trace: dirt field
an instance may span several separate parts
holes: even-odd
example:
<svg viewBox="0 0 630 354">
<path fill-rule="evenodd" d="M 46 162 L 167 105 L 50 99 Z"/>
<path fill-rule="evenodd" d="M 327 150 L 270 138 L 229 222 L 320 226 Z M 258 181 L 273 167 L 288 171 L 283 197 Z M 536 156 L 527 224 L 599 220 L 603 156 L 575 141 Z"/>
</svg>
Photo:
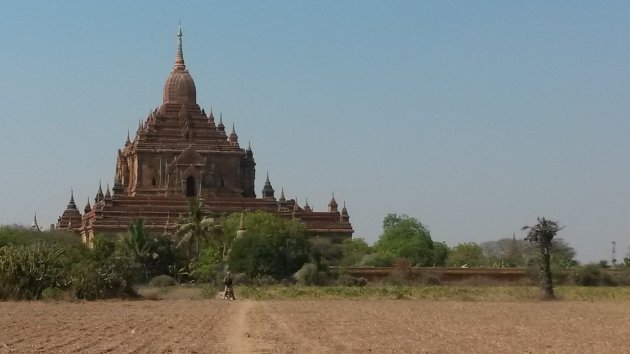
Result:
<svg viewBox="0 0 630 354">
<path fill-rule="evenodd" d="M 229 302 L 220 300 L 163 300 L 159 301 L 115 301 L 76 303 L 14 302 L 0 303 L 0 353 L 62 352 L 101 353 L 111 352 L 122 353 L 316 353 L 365 352 L 465 353 L 628 353 L 627 337 L 630 332 L 630 302 L 473 302 L 382 300 L 244 301 Z"/>
</svg>

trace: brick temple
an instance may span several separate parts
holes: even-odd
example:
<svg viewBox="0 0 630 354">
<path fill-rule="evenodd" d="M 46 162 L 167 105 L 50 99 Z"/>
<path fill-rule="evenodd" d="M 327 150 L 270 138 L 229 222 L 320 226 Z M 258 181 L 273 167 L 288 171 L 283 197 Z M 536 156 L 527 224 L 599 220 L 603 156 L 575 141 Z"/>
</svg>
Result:
<svg viewBox="0 0 630 354">
<path fill-rule="evenodd" d="M 133 219 L 142 218 L 150 232 L 173 233 L 177 230 L 179 220 L 187 214 L 189 198 L 201 198 L 205 214 L 220 217 L 237 212 L 261 210 L 301 221 L 310 235 L 318 235 L 339 242 L 352 236 L 353 231 L 345 205 L 340 211 L 333 195 L 326 211 L 313 211 L 307 201 L 301 208 L 295 199 L 286 200 L 283 189 L 277 199 L 268 174 L 260 198 L 256 197 L 255 186 L 256 165 L 251 147 L 242 148 L 233 125 L 228 135 L 221 114 L 217 121 L 211 109 L 208 115 L 196 102 L 196 86 L 185 64 L 182 46 L 182 32 L 179 28 L 175 64 L 164 85 L 162 105 L 150 113 L 145 120 L 141 120 L 133 141 L 128 134 L 124 146 L 117 151 L 114 180 L 111 191 L 108 184 L 104 193 L 101 183 L 92 204 L 89 197 L 82 215 L 76 204 L 72 193 L 66 209 L 59 218 L 56 227 L 60 229 L 80 233 L 84 242 L 89 243 L 96 234 L 114 234 L 125 232 Z"/>
</svg>

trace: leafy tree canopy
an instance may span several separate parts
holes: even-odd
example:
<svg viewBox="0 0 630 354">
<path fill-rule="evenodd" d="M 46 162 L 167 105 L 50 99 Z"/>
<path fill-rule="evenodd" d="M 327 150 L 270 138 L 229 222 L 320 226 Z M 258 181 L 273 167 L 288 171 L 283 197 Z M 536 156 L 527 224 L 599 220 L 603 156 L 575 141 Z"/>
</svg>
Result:
<svg viewBox="0 0 630 354">
<path fill-rule="evenodd" d="M 525 239 L 535 246 L 539 252 L 540 260 L 540 286 L 543 291 L 545 297 L 550 299 L 555 297 L 553 289 L 553 284 L 551 268 L 551 250 L 554 245 L 553 241 L 557 234 L 564 227 L 560 227 L 557 222 L 543 218 L 538 218 L 537 224 L 531 226 L 527 225 L 521 229 L 528 232 Z"/>
<path fill-rule="evenodd" d="M 433 245 L 434 246 L 433 251 L 433 257 L 434 265 L 437 266 L 445 266 L 450 250 L 448 246 L 445 242 L 434 242 Z"/>
<path fill-rule="evenodd" d="M 228 258 L 230 269 L 235 272 L 243 272 L 252 278 L 268 275 L 278 278 L 288 276 L 296 272 L 308 259 L 309 243 L 305 235 L 305 227 L 297 221 L 284 219 L 269 213 L 258 211 L 245 214 L 244 218 L 245 234 L 241 237 L 234 239 Z M 240 220 L 240 213 L 227 218 L 224 224 L 224 232 L 238 229 L 233 226 L 238 224 L 236 220 Z"/>
<path fill-rule="evenodd" d="M 177 232 L 179 238 L 178 247 L 183 247 L 188 251 L 188 256 L 192 259 L 198 258 L 200 251 L 205 247 L 214 243 L 217 236 L 219 227 L 213 218 L 203 216 L 203 204 L 199 198 L 190 198 L 189 203 L 189 210 L 187 215 L 182 221 Z"/>
<path fill-rule="evenodd" d="M 434 262 L 433 243 L 429 230 L 416 219 L 405 215 L 388 214 L 384 219 L 383 224 L 383 233 L 376 243 L 374 247 L 377 252 L 391 255 L 396 258 L 407 258 L 413 265 L 420 266 L 432 266 Z"/>
<path fill-rule="evenodd" d="M 486 259 L 484 256 L 483 248 L 475 242 L 467 242 L 465 243 L 461 243 L 457 245 L 450 250 L 446 264 L 449 266 L 460 267 L 465 265 L 469 267 L 478 267 L 486 264 Z"/>
<path fill-rule="evenodd" d="M 360 265 L 361 261 L 365 255 L 371 253 L 371 249 L 364 239 L 360 238 L 353 238 L 351 239 L 346 239 L 342 242 L 341 247 L 343 258 L 341 262 L 341 266 L 356 266 Z"/>
</svg>

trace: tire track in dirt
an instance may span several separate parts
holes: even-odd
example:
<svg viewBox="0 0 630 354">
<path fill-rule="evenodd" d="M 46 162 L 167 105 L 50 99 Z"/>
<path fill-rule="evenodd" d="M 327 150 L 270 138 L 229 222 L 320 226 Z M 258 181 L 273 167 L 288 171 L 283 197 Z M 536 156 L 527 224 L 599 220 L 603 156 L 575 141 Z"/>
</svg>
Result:
<svg viewBox="0 0 630 354">
<path fill-rule="evenodd" d="M 235 301 L 236 310 L 231 319 L 229 319 L 230 323 L 226 340 L 227 349 L 232 353 L 250 353 L 254 352 L 254 346 L 252 342 L 250 331 L 247 319 L 247 314 L 256 304 L 252 301 L 247 300 L 243 301 Z"/>
</svg>

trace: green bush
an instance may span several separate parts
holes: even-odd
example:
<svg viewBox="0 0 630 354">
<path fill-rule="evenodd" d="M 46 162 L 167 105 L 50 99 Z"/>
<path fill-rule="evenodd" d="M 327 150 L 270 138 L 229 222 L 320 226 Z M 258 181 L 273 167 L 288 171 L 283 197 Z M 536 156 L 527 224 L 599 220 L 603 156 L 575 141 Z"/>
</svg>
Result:
<svg viewBox="0 0 630 354">
<path fill-rule="evenodd" d="M 13 226 L 0 226 L 0 247 L 11 245 L 19 246 L 17 245 L 31 245 L 43 242 L 46 243 L 53 243 L 64 246 L 75 245 L 81 245 L 82 242 L 79 236 L 75 234 L 62 231 L 50 231 L 40 232 L 27 227 Z"/>
<path fill-rule="evenodd" d="M 589 264 L 577 268 L 574 274 L 574 284 L 582 286 L 613 286 L 617 284 L 609 273 L 603 271 L 601 267 L 597 264 Z"/>
<path fill-rule="evenodd" d="M 352 286 L 366 286 L 367 284 L 367 279 L 362 277 L 354 277 L 348 274 L 340 274 L 336 281 L 336 285 L 339 286 L 351 287 Z"/>
<path fill-rule="evenodd" d="M 266 286 L 275 285 L 279 283 L 276 279 L 269 275 L 263 275 L 255 277 L 252 281 L 253 285 L 258 286 Z"/>
<path fill-rule="evenodd" d="M 214 248 L 207 248 L 202 250 L 197 261 L 192 264 L 191 267 L 190 277 L 198 283 L 216 283 L 224 267 L 221 254 Z"/>
<path fill-rule="evenodd" d="M 617 272 L 612 275 L 612 278 L 614 282 L 621 286 L 630 286 L 630 268 L 628 267 L 624 267 L 624 268 Z"/>
<path fill-rule="evenodd" d="M 45 301 L 71 301 L 75 300 L 74 294 L 71 289 L 49 288 L 45 288 L 42 293 L 41 299 Z"/>
<path fill-rule="evenodd" d="M 118 297 L 133 297 L 137 296 L 132 287 L 132 280 L 136 272 L 137 266 L 132 260 L 126 257 L 119 256 L 112 257 L 105 263 L 90 262 L 77 269 L 74 278 L 73 288 L 77 299 L 88 300 L 104 299 Z"/>
<path fill-rule="evenodd" d="M 176 280 L 172 277 L 164 274 L 152 278 L 149 282 L 149 285 L 153 287 L 163 287 L 174 286 L 178 284 Z"/>
<path fill-rule="evenodd" d="M 58 288 L 63 289 L 69 286 L 70 280 L 66 271 L 63 266 L 63 262 L 61 258 L 64 253 L 64 248 L 56 246 L 48 246 L 42 243 L 29 246 L 17 246 L 11 245 L 0 248 L 0 299 L 33 300 L 41 299 L 42 293 L 46 288 Z"/>
</svg>

